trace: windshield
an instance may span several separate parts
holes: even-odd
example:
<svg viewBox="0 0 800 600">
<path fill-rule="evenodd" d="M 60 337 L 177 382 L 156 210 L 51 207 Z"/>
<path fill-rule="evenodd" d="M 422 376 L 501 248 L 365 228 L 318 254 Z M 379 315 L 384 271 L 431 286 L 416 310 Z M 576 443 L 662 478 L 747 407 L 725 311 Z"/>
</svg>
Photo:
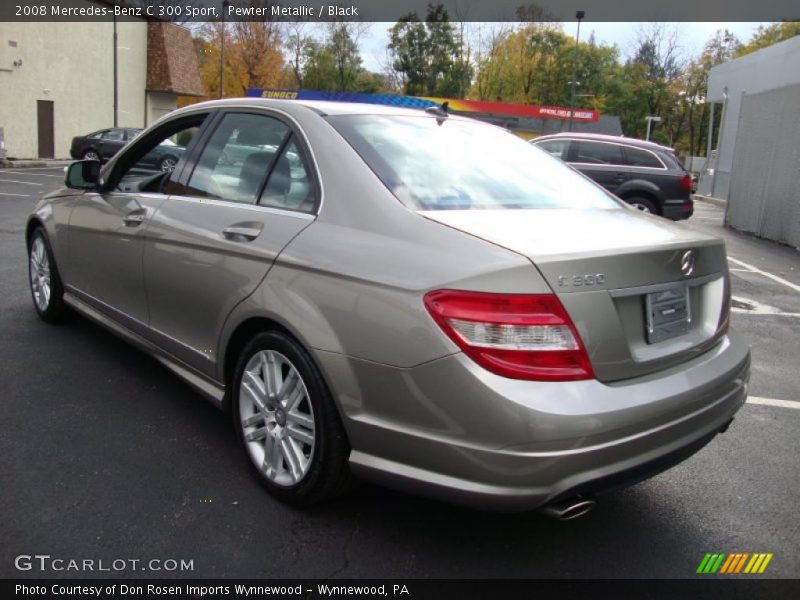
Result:
<svg viewBox="0 0 800 600">
<path fill-rule="evenodd" d="M 407 206 L 416 210 L 517 209 L 563 208 L 577 209 L 621 207 L 618 203 L 602 189 L 558 160 L 518 137 L 494 126 L 455 118 L 407 117 L 375 115 L 341 115 L 328 117 L 329 121 L 354 148 L 394 195 Z"/>
</svg>

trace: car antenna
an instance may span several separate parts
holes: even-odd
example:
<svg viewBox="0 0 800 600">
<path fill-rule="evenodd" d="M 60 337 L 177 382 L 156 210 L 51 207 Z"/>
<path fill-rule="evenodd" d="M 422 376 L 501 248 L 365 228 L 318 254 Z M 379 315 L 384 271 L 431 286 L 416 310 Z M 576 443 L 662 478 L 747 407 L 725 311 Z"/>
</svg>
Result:
<svg viewBox="0 0 800 600">
<path fill-rule="evenodd" d="M 449 117 L 449 101 L 444 101 L 441 105 L 437 106 L 431 106 L 426 108 L 425 112 L 432 114 L 439 117 Z"/>
</svg>

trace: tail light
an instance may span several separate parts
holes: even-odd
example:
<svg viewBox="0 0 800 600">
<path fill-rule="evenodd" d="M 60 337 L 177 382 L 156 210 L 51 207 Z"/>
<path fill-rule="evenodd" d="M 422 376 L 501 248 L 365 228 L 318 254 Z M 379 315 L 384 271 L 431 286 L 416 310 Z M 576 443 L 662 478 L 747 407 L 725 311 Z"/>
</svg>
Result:
<svg viewBox="0 0 800 600">
<path fill-rule="evenodd" d="M 679 183 L 682 188 L 691 191 L 692 187 L 692 178 L 690 174 L 686 174 L 679 178 Z"/>
<path fill-rule="evenodd" d="M 510 378 L 546 381 L 567 381 L 589 379 L 594 377 L 588 356 L 573 323 L 556 296 L 552 294 L 534 295 L 500 294 L 453 290 L 436 290 L 425 295 L 423 303 L 442 330 L 473 360 L 491 372 Z"/>
</svg>

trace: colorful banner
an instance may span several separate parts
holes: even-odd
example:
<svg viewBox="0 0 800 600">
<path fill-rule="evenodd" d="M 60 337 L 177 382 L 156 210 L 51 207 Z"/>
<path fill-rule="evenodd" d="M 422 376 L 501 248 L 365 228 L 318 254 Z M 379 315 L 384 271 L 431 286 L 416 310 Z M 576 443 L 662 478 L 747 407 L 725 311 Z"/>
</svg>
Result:
<svg viewBox="0 0 800 600">
<path fill-rule="evenodd" d="M 570 119 L 570 108 L 507 103 L 430 97 L 417 97 L 389 94 L 378 94 L 339 92 L 325 92 L 310 90 L 297 90 L 250 88 L 247 92 L 247 97 L 259 97 L 277 99 L 286 99 L 353 102 L 421 109 L 440 105 L 447 100 L 452 111 L 467 113 L 482 113 L 496 115 L 565 120 Z M 599 114 L 596 110 L 580 108 L 574 110 L 573 121 L 594 122 L 598 120 Z"/>
</svg>

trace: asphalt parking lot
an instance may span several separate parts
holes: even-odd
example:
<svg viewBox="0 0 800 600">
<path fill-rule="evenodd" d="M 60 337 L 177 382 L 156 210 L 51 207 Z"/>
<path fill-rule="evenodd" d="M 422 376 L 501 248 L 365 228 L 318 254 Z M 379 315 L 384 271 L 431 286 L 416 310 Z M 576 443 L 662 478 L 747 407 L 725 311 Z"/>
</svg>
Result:
<svg viewBox="0 0 800 600">
<path fill-rule="evenodd" d="M 0 442 L 0 577 L 84 576 L 110 573 L 20 572 L 13 567 L 16 555 L 40 553 L 67 559 L 192 559 L 193 572 L 117 572 L 112 576 L 277 577 L 333 577 L 690 578 L 706 552 L 773 552 L 766 576 L 787 578 L 800 576 L 800 520 L 797 516 L 797 490 L 800 479 L 800 252 L 723 229 L 723 209 L 703 202 L 686 225 L 726 237 L 735 301 L 732 326 L 751 341 L 753 356 L 751 397 L 730 428 L 701 452 L 675 468 L 639 485 L 603 496 L 592 514 L 572 522 L 560 523 L 535 513 L 508 515 L 476 512 L 367 485 L 334 503 L 302 511 L 285 507 L 270 499 L 249 472 L 227 419 L 154 360 L 80 317 L 55 328 L 37 319 L 28 293 L 24 222 L 39 197 L 61 185 L 62 169 L 0 170 L 0 367 L 3 385 Z"/>
</svg>

